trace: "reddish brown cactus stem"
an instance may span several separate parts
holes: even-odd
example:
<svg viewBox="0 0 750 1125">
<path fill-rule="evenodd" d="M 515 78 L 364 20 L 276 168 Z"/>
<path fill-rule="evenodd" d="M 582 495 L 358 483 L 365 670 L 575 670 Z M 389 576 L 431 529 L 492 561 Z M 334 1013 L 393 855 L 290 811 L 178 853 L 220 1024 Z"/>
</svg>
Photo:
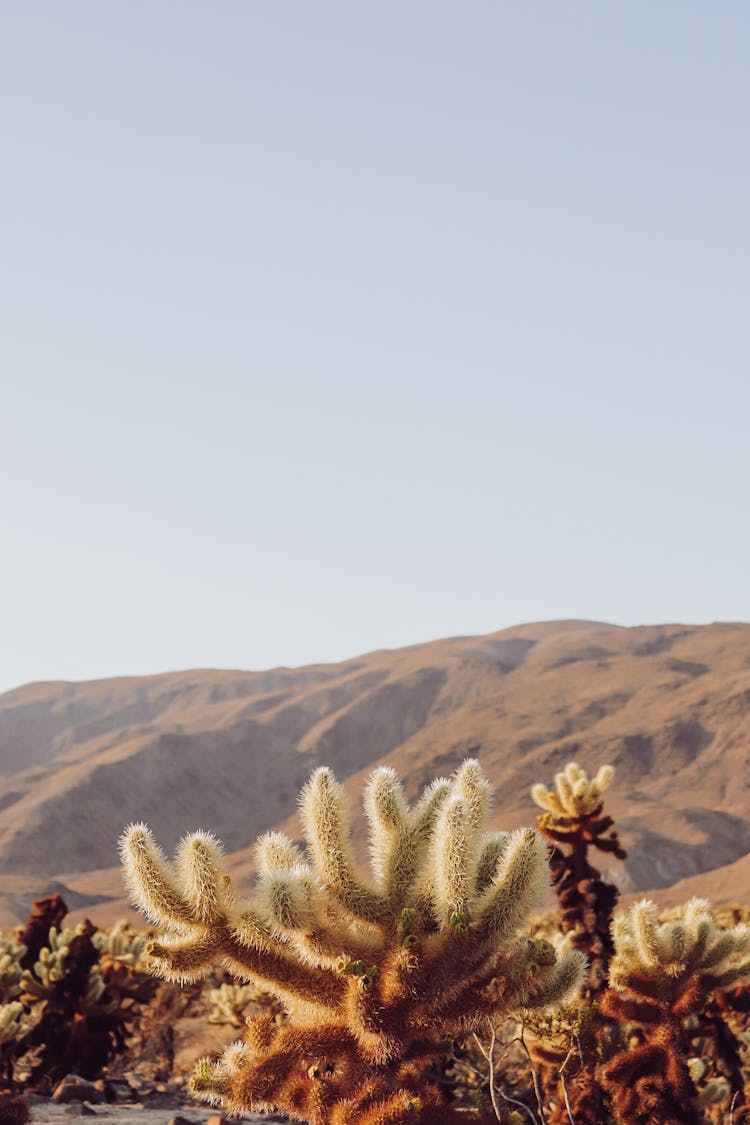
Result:
<svg viewBox="0 0 750 1125">
<path fill-rule="evenodd" d="M 571 932 L 574 945 L 589 957 L 589 972 L 588 991 L 593 996 L 600 992 L 606 981 L 608 966 L 613 950 L 610 928 L 611 919 L 618 897 L 617 887 L 601 880 L 601 872 L 590 863 L 589 850 L 591 846 L 622 860 L 627 854 L 622 847 L 610 817 L 593 814 L 585 814 L 575 818 L 555 818 L 547 811 L 538 818 L 537 825 L 541 834 L 554 845 L 550 860 L 554 888 L 561 905 L 564 931 Z"/>
<path fill-rule="evenodd" d="M 59 929 L 68 912 L 67 906 L 58 892 L 35 900 L 32 904 L 32 911 L 19 935 L 18 941 L 27 948 L 20 961 L 21 967 L 31 970 L 38 958 L 41 949 L 48 944 L 50 929 Z"/>
</svg>

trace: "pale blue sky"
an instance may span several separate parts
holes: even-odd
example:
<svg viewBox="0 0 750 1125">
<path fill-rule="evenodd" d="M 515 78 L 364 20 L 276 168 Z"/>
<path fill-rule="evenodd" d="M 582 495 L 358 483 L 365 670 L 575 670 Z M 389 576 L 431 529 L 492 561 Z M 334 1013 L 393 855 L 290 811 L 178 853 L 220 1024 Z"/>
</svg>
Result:
<svg viewBox="0 0 750 1125">
<path fill-rule="evenodd" d="M 2 4 L 0 99 L 1 607 L 0 689 L 34 679 L 99 677 L 198 666 L 257 667 L 343 658 L 367 650 L 558 616 L 622 622 L 750 620 L 749 421 L 750 146 L 748 142 L 750 6 L 737 2 L 526 3 L 358 2 L 51 2 Z"/>
</svg>

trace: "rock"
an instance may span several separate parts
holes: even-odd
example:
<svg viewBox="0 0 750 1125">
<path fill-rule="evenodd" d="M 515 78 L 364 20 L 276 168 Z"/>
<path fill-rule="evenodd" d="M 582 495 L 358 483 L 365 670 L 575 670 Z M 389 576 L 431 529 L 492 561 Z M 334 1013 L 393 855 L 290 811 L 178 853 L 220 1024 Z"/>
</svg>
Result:
<svg viewBox="0 0 750 1125">
<path fill-rule="evenodd" d="M 113 1079 L 106 1080 L 105 1086 L 105 1096 L 107 1101 L 120 1104 L 134 1101 L 136 1096 L 134 1089 L 126 1079 Z"/>
<path fill-rule="evenodd" d="M 231 1125 L 226 1119 L 219 1115 L 212 1115 L 206 1121 L 205 1125 Z"/>
<path fill-rule="evenodd" d="M 89 1082 L 74 1074 L 68 1074 L 57 1086 L 52 1096 L 52 1100 L 57 1103 L 66 1103 L 87 1101 L 98 1105 L 104 1101 L 104 1095 L 93 1083 Z"/>
<path fill-rule="evenodd" d="M 34 1091 L 30 1091 L 24 1095 L 29 1105 L 40 1105 L 49 1103 L 50 1099 L 47 1095 L 40 1094 Z"/>
<path fill-rule="evenodd" d="M 195 1125 L 195 1122 L 191 1120 L 180 1115 L 175 1115 L 169 1121 L 168 1125 Z"/>
</svg>

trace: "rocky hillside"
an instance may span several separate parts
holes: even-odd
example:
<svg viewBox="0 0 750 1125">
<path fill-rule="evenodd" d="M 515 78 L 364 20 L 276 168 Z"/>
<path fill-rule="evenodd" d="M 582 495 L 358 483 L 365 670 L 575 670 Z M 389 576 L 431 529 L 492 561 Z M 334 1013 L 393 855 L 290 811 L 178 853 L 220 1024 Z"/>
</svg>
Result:
<svg viewBox="0 0 750 1125">
<path fill-rule="evenodd" d="M 116 851 L 119 830 L 132 819 L 147 820 L 168 850 L 191 828 L 209 828 L 222 838 L 238 873 L 250 875 L 249 845 L 260 832 L 293 816 L 297 792 L 315 766 L 325 762 L 350 783 L 353 794 L 373 765 L 387 761 L 406 777 L 412 792 L 468 755 L 477 755 L 496 786 L 496 826 L 513 827 L 535 816 L 527 791 L 534 780 L 550 781 L 555 769 L 574 755 L 587 768 L 612 761 L 619 775 L 609 803 L 630 852 L 623 878 L 625 890 L 661 890 L 664 898 L 700 891 L 719 901 L 750 899 L 750 624 L 624 628 L 591 622 L 567 621 L 528 625 L 485 636 L 456 638 L 367 655 L 338 664 L 257 672 L 204 670 L 80 683 L 37 683 L 0 695 L 0 926 L 24 917 L 33 896 L 60 888 L 74 910 L 105 921 L 123 912 Z"/>
</svg>

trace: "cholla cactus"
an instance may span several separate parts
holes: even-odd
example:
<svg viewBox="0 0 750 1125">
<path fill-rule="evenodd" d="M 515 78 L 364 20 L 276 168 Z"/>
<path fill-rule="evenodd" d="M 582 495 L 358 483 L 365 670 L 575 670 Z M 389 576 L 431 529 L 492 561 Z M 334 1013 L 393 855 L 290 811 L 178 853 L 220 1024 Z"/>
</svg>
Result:
<svg viewBox="0 0 750 1125">
<path fill-rule="evenodd" d="M 21 962 L 26 952 L 26 947 L 9 938 L 0 936 L 0 1001 L 7 1003 L 17 999 L 21 992 L 21 984 L 24 970 Z"/>
<path fill-rule="evenodd" d="M 0 1045 L 22 1040 L 36 1024 L 37 1020 L 25 1007 L 20 1001 L 12 1001 L 0 1007 Z"/>
<path fill-rule="evenodd" d="M 598 813 L 602 807 L 602 795 L 610 786 L 614 777 L 614 768 L 610 765 L 601 766 L 595 778 L 590 781 L 584 770 L 576 762 L 569 762 L 562 771 L 555 775 L 555 791 L 548 790 L 541 782 L 532 787 L 531 796 L 541 808 L 551 813 L 554 819 L 568 818 L 575 819 Z"/>
<path fill-rule="evenodd" d="M 147 939 L 135 931 L 126 920 L 120 920 L 108 931 L 98 930 L 92 937 L 92 942 L 99 952 L 100 960 L 120 963 L 126 965 L 135 970 L 145 971 L 145 958 Z"/>
<path fill-rule="evenodd" d="M 603 815 L 603 794 L 613 782 L 614 770 L 610 765 L 601 766 L 593 780 L 589 780 L 585 771 L 576 762 L 570 762 L 555 777 L 555 788 L 553 792 L 541 784 L 533 785 L 531 792 L 532 798 L 544 811 L 537 821 L 538 830 L 555 846 L 550 860 L 555 890 L 561 904 L 564 930 L 571 933 L 574 945 L 587 955 L 590 965 L 588 988 L 593 996 L 604 986 L 612 946 L 609 928 L 618 893 L 616 886 L 602 881 L 599 870 L 588 860 L 591 847 L 623 859 L 625 855 L 610 817 Z"/>
<path fill-rule="evenodd" d="M 211 1004 L 211 1009 L 207 1017 L 208 1023 L 241 1027 L 244 1021 L 243 1015 L 245 1010 L 251 1002 L 258 999 L 259 993 L 258 989 L 251 984 L 237 985 L 222 983 L 218 988 L 209 990 L 206 997 Z"/>
<path fill-rule="evenodd" d="M 285 836 L 269 832 L 257 842 L 259 885 L 255 902 L 237 902 L 221 865 L 219 844 L 204 831 L 184 838 L 172 868 L 143 824 L 129 827 L 122 840 L 126 879 L 136 903 L 167 932 L 150 946 L 154 968 L 169 980 L 195 980 L 220 962 L 242 981 L 251 981 L 280 998 L 290 1018 L 283 1026 L 264 1016 L 249 1021 L 245 1041 L 231 1046 L 216 1065 L 203 1059 L 192 1076 L 192 1093 L 236 1113 L 271 1108 L 312 1125 L 386 1125 L 391 1122 L 466 1122 L 466 1116 L 446 1107 L 424 1073 L 425 1064 L 446 1054 L 447 1041 L 502 1013 L 555 1004 L 578 989 L 584 969 L 584 958 L 575 951 L 558 960 L 550 943 L 515 936 L 544 896 L 549 879 L 544 842 L 529 828 L 507 835 L 483 836 L 490 792 L 476 760 L 465 762 L 450 780 L 433 783 L 414 807 L 409 807 L 394 771 L 384 767 L 371 774 L 365 793 L 373 877 L 368 881 L 356 866 L 350 846 L 343 789 L 326 767 L 316 770 L 301 796 L 301 814 L 308 842 L 308 858 Z"/>
<path fill-rule="evenodd" d="M 90 938 L 99 955 L 96 971 L 113 1002 L 117 1007 L 128 1001 L 147 1002 L 153 996 L 156 986 L 154 980 L 148 973 L 146 962 L 147 939 L 132 929 L 128 922 L 120 920 L 108 931 L 98 931 Z"/>
<path fill-rule="evenodd" d="M 631 992 L 645 998 L 650 1003 L 665 1005 L 680 1016 L 697 1012 L 711 993 L 729 987 L 750 975 L 750 927 L 743 924 L 725 930 L 717 929 L 709 901 L 695 898 L 684 905 L 680 919 L 659 924 L 657 908 L 651 901 L 642 900 L 615 918 L 613 925 L 615 952 L 610 971 L 610 985 L 622 993 Z"/>
<path fill-rule="evenodd" d="M 619 1119 L 637 1125 L 657 1120 L 665 1125 L 695 1125 L 702 1120 L 699 1100 L 690 1066 L 684 1056 L 682 1021 L 701 1012 L 710 995 L 750 977 L 750 928 L 742 924 L 726 930 L 717 929 L 708 901 L 693 898 L 683 907 L 681 919 L 660 924 L 655 905 L 644 899 L 616 918 L 613 927 L 615 953 L 610 966 L 610 988 L 601 1001 L 602 1012 L 622 1022 L 636 1021 L 642 1026 L 645 1042 L 633 1049 L 622 1051 L 601 1068 L 601 1079 Z M 702 1094 L 702 1104 L 717 1098 L 721 1090 L 715 1083 L 708 1094 Z"/>
<path fill-rule="evenodd" d="M 66 971 L 66 962 L 73 940 L 84 933 L 85 923 L 79 923 L 75 929 L 66 928 L 61 931 L 51 927 L 48 937 L 48 945 L 43 947 L 39 952 L 38 960 L 34 963 L 33 972 L 26 970 L 21 979 L 21 992 L 25 999 L 32 1002 L 44 1000 L 53 995 L 56 986 L 64 979 Z M 92 1004 L 105 989 L 100 977 L 98 981 L 90 979 L 98 974 L 98 967 L 93 964 L 89 970 L 86 992 Z"/>
<path fill-rule="evenodd" d="M 552 791 L 542 784 L 534 785 L 530 794 L 543 811 L 537 820 L 538 831 L 554 845 L 550 860 L 554 888 L 562 910 L 562 928 L 569 941 L 589 958 L 589 971 L 582 999 L 593 1002 L 606 986 L 609 959 L 613 950 L 609 927 L 618 894 L 616 886 L 602 880 L 600 872 L 589 859 L 592 848 L 625 858 L 611 819 L 603 814 L 603 795 L 613 782 L 614 770 L 610 765 L 601 766 L 592 781 L 577 763 L 571 761 L 555 777 Z M 569 1125 L 568 1103 L 577 1122 L 606 1120 L 607 1113 L 605 1095 L 584 1060 L 606 1055 L 610 1040 L 619 1032 L 613 1021 L 609 1021 L 589 1005 L 569 1014 L 577 1032 L 556 1043 L 537 1042 L 535 1054 L 545 1076 L 548 1087 L 556 1091 L 549 1121 L 550 1125 Z M 565 1089 L 561 1084 L 561 1074 L 575 1074 Z M 570 1043 L 574 1044 L 578 1058 L 570 1063 Z"/>
</svg>

